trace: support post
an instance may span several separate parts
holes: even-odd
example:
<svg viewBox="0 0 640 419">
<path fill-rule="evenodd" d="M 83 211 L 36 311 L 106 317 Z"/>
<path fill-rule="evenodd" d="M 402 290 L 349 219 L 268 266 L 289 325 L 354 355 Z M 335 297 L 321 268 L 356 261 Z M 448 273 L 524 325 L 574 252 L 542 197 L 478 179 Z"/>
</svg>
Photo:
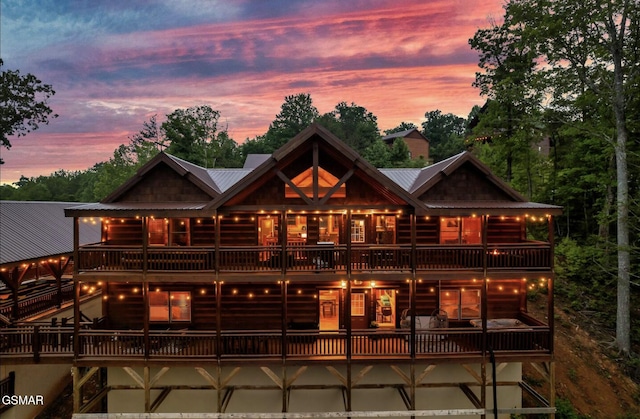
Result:
<svg viewBox="0 0 640 419">
<path fill-rule="evenodd" d="M 80 350 L 80 339 L 79 335 L 80 325 L 80 288 L 78 276 L 79 272 L 79 217 L 73 217 L 73 245 L 74 249 L 73 254 L 74 261 L 73 276 L 74 302 L 73 307 L 74 328 L 73 343 L 74 359 L 78 359 Z M 74 412 L 78 412 L 75 408 Z M 75 402 L 75 396 L 74 398 L 74 404 Z"/>
</svg>

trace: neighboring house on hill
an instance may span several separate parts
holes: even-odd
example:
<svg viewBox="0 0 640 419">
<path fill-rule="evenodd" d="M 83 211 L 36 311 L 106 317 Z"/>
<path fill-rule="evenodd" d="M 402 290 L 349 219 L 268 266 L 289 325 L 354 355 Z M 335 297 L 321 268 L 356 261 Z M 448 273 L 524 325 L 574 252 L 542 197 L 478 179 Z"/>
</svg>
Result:
<svg viewBox="0 0 640 419">
<path fill-rule="evenodd" d="M 376 169 L 322 126 L 313 124 L 261 162 L 238 169 L 205 169 L 162 152 L 102 202 L 68 208 L 65 213 L 75 221 L 74 237 L 83 219 L 101 217 L 103 229 L 101 244 L 76 247 L 75 282 L 101 286 L 105 323 L 100 330 L 74 328 L 73 343 L 73 360 L 74 395 L 82 395 L 84 383 L 97 373 L 105 388 L 94 397 L 75 397 L 75 412 L 92 409 L 106 397 L 108 412 L 215 412 L 251 417 L 251 413 L 330 412 L 347 417 L 351 411 L 381 412 L 406 411 L 408 416 L 459 415 L 474 417 L 492 414 L 493 384 L 499 384 L 496 395 L 502 415 L 554 412 L 553 289 L 553 216 L 560 214 L 560 207 L 529 202 L 490 172 L 478 159 L 465 152 L 423 169 Z M 522 363 L 532 363 L 548 384 L 547 400 L 523 380 Z M 527 292 L 532 288 L 546 290 L 545 313 L 538 316 L 528 310 Z M 529 230 L 549 232 L 545 240 L 531 240 Z"/>
<path fill-rule="evenodd" d="M 429 161 L 429 140 L 416 128 L 411 129 L 387 135 L 382 138 L 385 143 L 391 147 L 396 139 L 403 139 L 408 146 L 410 154 L 409 159 L 418 159 L 422 157 L 425 161 Z"/>
</svg>

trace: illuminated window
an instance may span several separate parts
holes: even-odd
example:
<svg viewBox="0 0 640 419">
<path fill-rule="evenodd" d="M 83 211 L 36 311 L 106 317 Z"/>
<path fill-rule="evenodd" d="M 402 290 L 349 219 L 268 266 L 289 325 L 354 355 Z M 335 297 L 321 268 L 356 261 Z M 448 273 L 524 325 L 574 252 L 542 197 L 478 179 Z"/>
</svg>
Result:
<svg viewBox="0 0 640 419">
<path fill-rule="evenodd" d="M 365 316 L 365 293 L 353 293 L 351 296 L 351 316 Z"/>
<path fill-rule="evenodd" d="M 292 183 L 303 193 L 309 198 L 313 198 L 313 169 L 309 168 L 292 179 Z M 320 167 L 318 169 L 318 197 L 321 198 L 325 196 L 331 188 L 333 188 L 340 180 L 327 171 Z M 289 185 L 285 185 L 285 198 L 298 198 L 299 194 L 293 189 Z M 331 195 L 332 198 L 342 198 L 346 197 L 346 189 L 345 184 L 342 184 L 338 190 Z"/>
<path fill-rule="evenodd" d="M 157 291 L 149 293 L 149 320 L 156 322 L 187 322 L 191 320 L 191 299 L 190 292 L 168 291 Z"/>
<path fill-rule="evenodd" d="M 477 217 L 440 217 L 440 244 L 482 244 L 481 229 L 481 218 Z"/>
<path fill-rule="evenodd" d="M 355 219 L 351 221 L 351 243 L 365 243 L 365 219 Z"/>
<path fill-rule="evenodd" d="M 448 317 L 455 320 L 479 318 L 481 314 L 480 311 L 480 290 L 444 289 L 440 291 L 440 308 L 447 312 Z"/>
<path fill-rule="evenodd" d="M 189 245 L 189 218 L 155 219 L 150 218 L 148 223 L 149 237 L 149 245 L 162 246 L 184 246 Z"/>
</svg>

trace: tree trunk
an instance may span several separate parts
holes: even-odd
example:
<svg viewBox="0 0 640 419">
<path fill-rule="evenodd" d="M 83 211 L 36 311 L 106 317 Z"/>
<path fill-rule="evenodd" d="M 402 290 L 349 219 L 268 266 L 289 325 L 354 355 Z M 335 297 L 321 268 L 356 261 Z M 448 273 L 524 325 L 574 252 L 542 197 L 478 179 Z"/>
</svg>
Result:
<svg viewBox="0 0 640 419">
<path fill-rule="evenodd" d="M 628 137 L 626 122 L 624 82 L 622 59 L 622 39 L 619 39 L 615 30 L 615 25 L 610 25 L 610 34 L 612 41 L 610 45 L 614 66 L 614 82 L 613 105 L 616 122 L 617 138 L 615 146 L 617 189 L 617 234 L 618 268 L 616 335 L 616 342 L 619 349 L 625 354 L 629 354 L 631 349 L 630 338 L 630 258 L 629 235 L 629 220 L 628 167 L 626 146 Z"/>
</svg>

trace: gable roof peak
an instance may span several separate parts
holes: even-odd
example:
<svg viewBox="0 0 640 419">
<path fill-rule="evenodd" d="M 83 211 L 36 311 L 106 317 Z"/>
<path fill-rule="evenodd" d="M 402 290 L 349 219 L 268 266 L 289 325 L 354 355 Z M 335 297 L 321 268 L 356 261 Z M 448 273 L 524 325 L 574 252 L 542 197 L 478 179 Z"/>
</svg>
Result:
<svg viewBox="0 0 640 419">
<path fill-rule="evenodd" d="M 137 170 L 135 174 L 101 201 L 103 203 L 111 203 L 116 201 L 137 184 L 142 181 L 151 170 L 162 164 L 166 164 L 180 176 L 186 178 L 212 198 L 220 194 L 220 190 L 210 176 L 205 168 L 180 158 L 167 153 L 161 150 L 159 153 Z"/>
</svg>

